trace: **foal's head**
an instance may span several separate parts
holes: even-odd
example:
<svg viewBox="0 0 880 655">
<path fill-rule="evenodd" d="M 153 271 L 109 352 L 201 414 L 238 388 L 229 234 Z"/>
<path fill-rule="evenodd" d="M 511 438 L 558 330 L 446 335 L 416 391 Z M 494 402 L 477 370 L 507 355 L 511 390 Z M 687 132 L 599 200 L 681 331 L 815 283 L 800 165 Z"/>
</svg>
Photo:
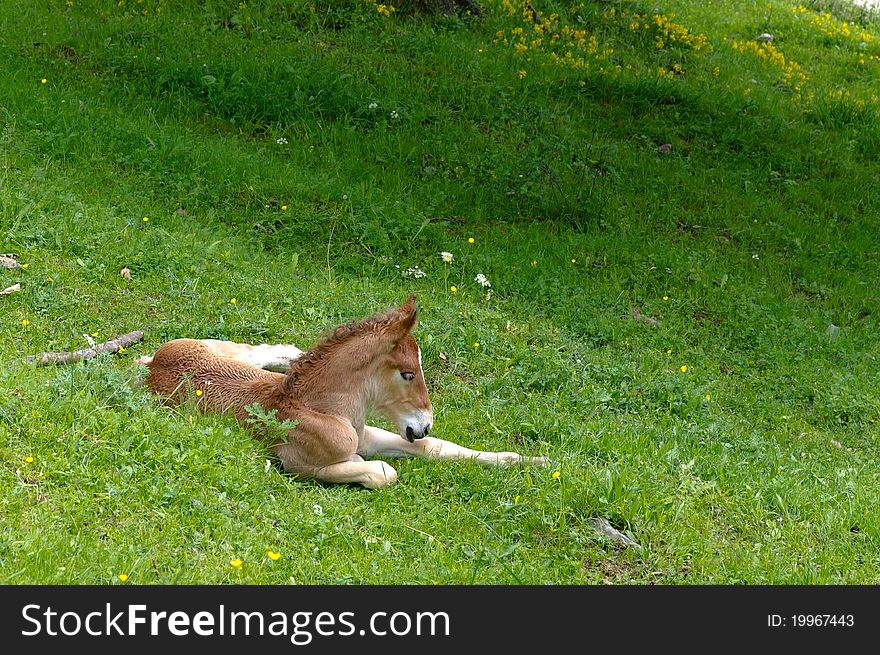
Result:
<svg viewBox="0 0 880 655">
<path fill-rule="evenodd" d="M 427 436 L 432 424 L 432 409 L 423 374 L 420 349 L 411 333 L 417 322 L 417 309 L 415 303 L 415 295 L 411 295 L 403 306 L 388 313 L 380 328 L 381 339 L 385 345 L 377 363 L 373 389 L 373 396 L 376 408 L 397 425 L 400 435 L 411 442 Z"/>
</svg>

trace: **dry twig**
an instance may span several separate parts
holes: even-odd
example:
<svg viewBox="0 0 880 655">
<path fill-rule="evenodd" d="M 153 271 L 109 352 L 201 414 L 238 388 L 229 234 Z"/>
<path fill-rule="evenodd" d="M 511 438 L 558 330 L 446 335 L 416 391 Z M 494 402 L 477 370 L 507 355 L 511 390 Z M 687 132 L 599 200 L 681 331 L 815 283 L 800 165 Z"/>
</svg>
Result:
<svg viewBox="0 0 880 655">
<path fill-rule="evenodd" d="M 29 363 L 35 363 L 40 366 L 52 364 L 65 364 L 93 358 L 102 353 L 113 352 L 118 352 L 120 349 L 142 340 L 145 334 L 141 331 L 136 330 L 90 348 L 71 352 L 48 352 L 26 358 Z"/>
<path fill-rule="evenodd" d="M 535 22 L 543 26 L 545 25 L 545 21 L 542 18 L 540 14 L 534 7 L 530 2 L 526 2 L 526 6 L 532 14 L 534 22 Z"/>
</svg>

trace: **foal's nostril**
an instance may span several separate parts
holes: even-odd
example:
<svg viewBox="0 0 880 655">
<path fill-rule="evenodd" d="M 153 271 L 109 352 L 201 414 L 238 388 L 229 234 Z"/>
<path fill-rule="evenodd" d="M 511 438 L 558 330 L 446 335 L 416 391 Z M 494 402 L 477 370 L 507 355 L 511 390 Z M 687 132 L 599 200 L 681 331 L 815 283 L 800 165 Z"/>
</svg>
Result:
<svg viewBox="0 0 880 655">
<path fill-rule="evenodd" d="M 422 436 L 427 436 L 430 430 L 431 426 L 431 424 L 427 424 L 424 429 L 424 435 Z"/>
<path fill-rule="evenodd" d="M 415 439 L 415 433 L 411 426 L 407 426 L 406 429 L 406 437 L 409 442 L 413 443 Z"/>
</svg>

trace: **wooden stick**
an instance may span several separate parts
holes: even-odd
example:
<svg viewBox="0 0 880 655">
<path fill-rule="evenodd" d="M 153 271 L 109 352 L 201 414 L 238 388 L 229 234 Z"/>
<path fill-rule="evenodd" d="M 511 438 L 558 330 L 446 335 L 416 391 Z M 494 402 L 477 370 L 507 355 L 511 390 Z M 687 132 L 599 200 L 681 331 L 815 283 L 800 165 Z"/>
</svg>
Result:
<svg viewBox="0 0 880 655">
<path fill-rule="evenodd" d="M 541 18 L 540 14 L 534 7 L 530 2 L 526 2 L 526 6 L 532 14 L 533 20 L 543 26 L 547 23 Z"/>
<path fill-rule="evenodd" d="M 137 330 L 90 348 L 71 352 L 47 352 L 27 358 L 28 363 L 36 363 L 39 367 L 51 364 L 65 364 L 93 358 L 102 353 L 111 352 L 116 352 L 120 349 L 142 340 L 145 335 L 142 331 Z"/>
</svg>

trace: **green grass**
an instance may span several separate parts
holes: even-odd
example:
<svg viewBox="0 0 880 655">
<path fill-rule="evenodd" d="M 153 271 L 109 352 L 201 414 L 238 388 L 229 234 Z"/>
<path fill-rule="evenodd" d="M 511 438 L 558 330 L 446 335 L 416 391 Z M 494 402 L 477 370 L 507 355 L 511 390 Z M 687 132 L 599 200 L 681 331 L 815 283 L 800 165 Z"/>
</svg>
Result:
<svg viewBox="0 0 880 655">
<path fill-rule="evenodd" d="M 43 0 L 0 7 L 1 252 L 15 252 L 27 267 L 0 271 L 0 289 L 20 282 L 22 292 L 0 297 L 0 577 L 4 583 L 117 583 L 121 572 L 133 583 L 632 583 L 875 583 L 880 581 L 878 295 L 880 275 L 880 23 L 875 16 L 838 2 L 766 2 L 534 3 L 561 38 L 535 46 L 533 24 L 488 0 L 484 17 L 379 14 L 371 2 L 86 1 Z M 420 305 L 419 339 L 439 435 L 470 447 L 550 456 L 551 470 L 395 460 L 401 483 L 380 492 L 299 481 L 281 472 L 266 450 L 232 419 L 164 408 L 134 384 L 145 375 L 133 360 L 177 336 L 311 345 L 327 327 L 400 303 L 414 290 Z M 146 340 L 123 353 L 64 367 L 35 368 L 21 362 L 24 355 L 79 347 L 141 328 Z M 588 523 L 600 515 L 643 545 L 625 551 L 604 540 Z M 767 32 L 786 64 L 733 48 Z M 658 49 L 655 14 L 687 28 Z M 585 58 L 582 66 L 556 63 L 554 49 Z M 793 61 L 806 78 L 797 88 L 784 76 Z M 518 28 L 531 31 L 525 52 L 517 53 Z M 491 298 L 473 279 L 479 272 L 492 281 Z M 660 323 L 633 320 L 632 306 Z"/>
</svg>

